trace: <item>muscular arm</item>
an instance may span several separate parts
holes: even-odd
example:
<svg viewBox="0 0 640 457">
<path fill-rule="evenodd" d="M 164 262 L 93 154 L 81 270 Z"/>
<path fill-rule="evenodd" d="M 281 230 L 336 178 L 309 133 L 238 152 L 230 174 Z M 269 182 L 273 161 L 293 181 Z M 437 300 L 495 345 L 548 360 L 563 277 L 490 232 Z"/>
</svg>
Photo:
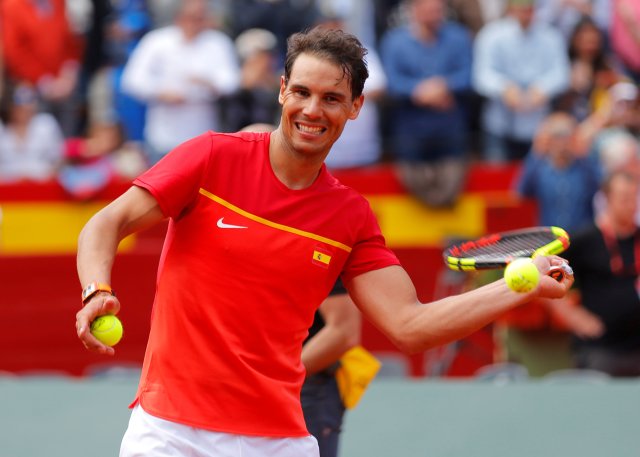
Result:
<svg viewBox="0 0 640 457">
<path fill-rule="evenodd" d="M 419 303 L 415 289 L 406 271 L 397 265 L 369 272 L 355 277 L 346 285 L 357 306 L 395 345 L 405 352 L 418 352 L 462 338 L 485 326 L 510 309 L 539 297 L 556 298 L 564 295 L 572 283 L 572 279 L 565 279 L 561 284 L 546 275 L 551 262 L 561 264 L 561 259 L 554 257 L 538 257 L 535 262 L 542 274 L 538 287 L 530 293 L 517 293 L 510 290 L 502 279 L 466 293 L 449 297 L 430 303 Z"/>
<path fill-rule="evenodd" d="M 111 270 L 119 243 L 128 235 L 149 227 L 165 218 L 156 200 L 145 190 L 134 186 L 91 218 L 81 231 L 78 242 L 77 265 L 78 276 L 82 288 L 94 281 L 110 284 L 111 278 Z M 118 299 L 106 293 L 98 293 L 76 314 L 76 327 L 79 338 L 88 349 L 102 353 L 113 354 L 113 350 L 97 341 L 89 332 L 89 325 L 98 316 L 109 313 L 116 314 L 120 306 Z"/>
<path fill-rule="evenodd" d="M 348 350 L 360 342 L 361 322 L 360 313 L 347 293 L 329 296 L 321 305 L 319 310 L 325 322 L 325 326 L 304 345 L 302 352 L 302 361 L 307 371 L 307 375 L 311 375 L 332 365 Z"/>
</svg>

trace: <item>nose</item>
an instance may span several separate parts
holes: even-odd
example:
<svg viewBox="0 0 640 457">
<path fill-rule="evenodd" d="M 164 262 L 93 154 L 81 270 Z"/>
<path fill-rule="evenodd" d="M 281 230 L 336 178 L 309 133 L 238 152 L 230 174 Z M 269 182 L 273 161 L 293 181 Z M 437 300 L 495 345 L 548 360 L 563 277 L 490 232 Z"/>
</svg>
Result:
<svg viewBox="0 0 640 457">
<path fill-rule="evenodd" d="M 305 105 L 303 110 L 303 114 L 309 118 L 319 118 L 322 112 L 321 104 L 321 100 L 317 97 L 309 97 Z"/>
</svg>

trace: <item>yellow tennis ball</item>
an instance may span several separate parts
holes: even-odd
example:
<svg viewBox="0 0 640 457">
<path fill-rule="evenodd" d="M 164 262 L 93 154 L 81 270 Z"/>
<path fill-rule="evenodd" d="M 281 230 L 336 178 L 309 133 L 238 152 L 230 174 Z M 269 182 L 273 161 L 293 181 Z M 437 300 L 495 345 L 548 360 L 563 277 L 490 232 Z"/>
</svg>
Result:
<svg viewBox="0 0 640 457">
<path fill-rule="evenodd" d="M 539 271 L 531 258 L 518 258 L 508 264 L 504 272 L 504 278 L 509 288 L 514 291 L 521 293 L 525 293 L 535 289 L 539 282 L 540 278 Z"/>
<path fill-rule="evenodd" d="M 107 346 L 114 346 L 120 341 L 123 335 L 123 327 L 121 321 L 114 315 L 103 315 L 95 319 L 91 324 L 91 332 L 94 337 Z"/>
</svg>

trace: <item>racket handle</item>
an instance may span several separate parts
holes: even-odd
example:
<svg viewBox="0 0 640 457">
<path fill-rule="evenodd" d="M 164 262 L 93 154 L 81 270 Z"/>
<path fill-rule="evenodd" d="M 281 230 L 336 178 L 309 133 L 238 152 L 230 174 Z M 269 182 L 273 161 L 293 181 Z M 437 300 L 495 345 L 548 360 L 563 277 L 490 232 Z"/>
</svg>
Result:
<svg viewBox="0 0 640 457">
<path fill-rule="evenodd" d="M 567 264 L 552 266 L 547 274 L 554 279 L 559 282 L 563 281 L 567 275 L 573 275 L 573 271 L 571 267 Z"/>
</svg>

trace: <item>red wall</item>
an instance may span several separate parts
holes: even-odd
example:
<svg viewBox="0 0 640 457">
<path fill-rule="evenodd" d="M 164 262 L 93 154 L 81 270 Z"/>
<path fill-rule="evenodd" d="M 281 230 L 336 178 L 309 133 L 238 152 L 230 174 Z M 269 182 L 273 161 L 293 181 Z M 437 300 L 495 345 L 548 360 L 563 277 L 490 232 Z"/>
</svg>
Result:
<svg viewBox="0 0 640 457">
<path fill-rule="evenodd" d="M 139 364 L 143 357 L 148 331 L 157 264 L 165 227 L 161 226 L 140 234 L 133 251 L 118 255 L 113 274 L 113 282 L 124 306 L 120 313 L 125 329 L 125 336 L 116 348 L 116 355 L 112 358 L 93 354 L 85 350 L 75 335 L 75 315 L 80 305 L 80 286 L 77 279 L 74 254 L 39 256 L 0 256 L 0 305 L 4 324 L 0 336 L 0 370 L 22 373 L 55 370 L 81 376 L 90 367 L 107 363 Z M 528 202 L 501 204 L 502 195 L 510 186 L 517 167 L 497 168 L 474 166 L 469 174 L 466 192 L 486 192 L 488 199 L 493 199 L 498 203 L 487 205 L 487 231 L 503 230 L 534 224 L 534 207 Z M 440 246 L 395 249 L 397 254 L 414 281 L 421 300 L 433 300 L 438 279 L 444 271 Z M 491 329 L 487 328 L 456 344 L 453 358 L 448 360 L 445 374 L 451 376 L 467 376 L 479 367 L 492 361 L 493 347 Z M 363 193 L 404 193 L 389 165 L 369 170 L 336 173 L 340 180 Z M 55 184 L 35 185 L 0 187 L 0 201 L 59 201 L 67 198 Z M 373 351 L 398 353 L 389 341 L 366 321 L 363 326 L 363 344 Z M 442 353 L 438 351 L 407 357 L 413 377 L 429 375 L 430 363 Z M 121 183 L 105 191 L 101 198 L 108 200 L 118 196 L 129 184 Z M 457 293 L 454 288 L 446 293 Z"/>
</svg>

